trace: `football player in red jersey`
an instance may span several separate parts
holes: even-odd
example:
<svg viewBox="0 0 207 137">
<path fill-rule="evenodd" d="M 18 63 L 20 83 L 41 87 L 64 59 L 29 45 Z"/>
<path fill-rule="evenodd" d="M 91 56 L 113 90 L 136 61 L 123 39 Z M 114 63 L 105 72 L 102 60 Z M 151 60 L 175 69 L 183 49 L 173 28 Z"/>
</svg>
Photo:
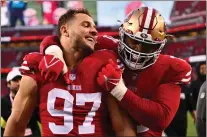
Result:
<svg viewBox="0 0 207 137">
<path fill-rule="evenodd" d="M 111 37 L 105 36 L 99 36 L 97 39 L 97 44 L 96 49 L 101 49 L 105 48 L 117 51 L 120 58 L 126 67 L 122 76 L 120 71 L 112 68 L 117 66 L 113 62 L 112 64 L 103 68 L 98 77 L 98 82 L 105 90 L 103 91 L 108 91 L 119 101 L 121 106 L 127 111 L 137 124 L 137 136 L 161 136 L 162 132 L 169 124 L 173 118 L 179 106 L 180 94 L 180 84 L 189 84 L 191 77 L 191 68 L 189 64 L 183 60 L 172 56 L 160 54 L 166 42 L 168 36 L 166 33 L 166 27 L 164 19 L 158 11 L 154 9 L 146 7 L 142 7 L 131 12 L 120 27 L 120 40 L 117 40 Z M 55 36 L 47 36 L 41 45 L 41 51 L 47 54 L 59 54 L 57 53 L 52 52 L 52 46 L 56 47 L 60 46 L 55 39 Z M 61 71 L 56 70 L 52 72 L 59 76 Z M 121 81 L 110 81 L 118 78 Z"/>
<path fill-rule="evenodd" d="M 157 10 L 146 7 L 137 9 L 130 13 L 120 28 L 120 40 L 117 44 L 119 56 L 124 63 L 126 68 L 122 76 L 116 75 L 111 70 L 106 68 L 106 70 L 99 73 L 98 82 L 102 87 L 106 89 L 106 85 L 110 84 L 110 79 L 119 79 L 121 80 L 108 90 L 116 99 L 120 101 L 120 105 L 124 108 L 137 123 L 137 136 L 161 136 L 163 131 L 170 123 L 178 109 L 180 97 L 180 88 L 179 84 L 189 84 L 191 77 L 191 67 L 186 61 L 172 56 L 160 54 L 166 42 L 166 38 L 167 38 L 165 22 L 162 16 Z M 117 72 L 118 74 L 122 73 L 121 71 Z M 102 45 L 100 41 L 98 45 Z"/>
<path fill-rule="evenodd" d="M 23 75 L 20 85 L 20 89 L 14 101 L 12 113 L 7 123 L 4 136 L 22 136 L 28 121 L 34 108 L 39 105 L 41 123 L 42 125 L 43 136 L 105 136 L 114 135 L 112 131 L 112 127 L 108 119 L 110 114 L 112 126 L 117 136 L 132 136 L 136 134 L 133 125 L 130 120 L 124 112 L 122 113 L 117 104 L 116 100 L 110 95 L 104 93 L 103 89 L 96 83 L 97 75 L 101 68 L 107 64 L 110 60 L 110 64 L 113 64 L 112 60 L 116 62 L 117 60 L 117 54 L 108 50 L 97 51 L 92 54 L 95 43 L 95 37 L 97 33 L 94 22 L 87 10 L 80 9 L 82 10 L 70 10 L 60 18 L 59 22 L 60 38 L 60 44 L 61 42 L 65 63 L 68 65 L 67 72 L 68 79 L 65 83 L 63 76 L 58 77 L 56 81 L 45 80 L 44 71 L 37 71 L 40 60 L 46 65 L 44 69 L 53 70 L 53 66 L 58 66 L 57 70 L 62 71 L 63 67 L 62 61 L 54 56 L 50 55 L 43 55 L 39 53 L 31 53 L 25 56 L 21 69 Z M 124 121 L 119 121 L 119 117 L 123 118 L 124 114 Z M 121 70 L 118 66 L 115 70 Z M 51 76 L 46 74 L 46 78 Z"/>
</svg>

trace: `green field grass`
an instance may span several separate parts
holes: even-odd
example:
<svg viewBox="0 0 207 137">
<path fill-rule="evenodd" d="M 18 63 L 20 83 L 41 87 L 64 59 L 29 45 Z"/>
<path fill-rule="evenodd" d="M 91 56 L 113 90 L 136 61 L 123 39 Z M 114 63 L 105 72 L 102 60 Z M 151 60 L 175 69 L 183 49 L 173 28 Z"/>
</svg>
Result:
<svg viewBox="0 0 207 137">
<path fill-rule="evenodd" d="M 187 132 L 187 136 L 197 136 L 197 134 L 194 122 L 192 118 L 188 112 L 188 125 Z"/>
</svg>

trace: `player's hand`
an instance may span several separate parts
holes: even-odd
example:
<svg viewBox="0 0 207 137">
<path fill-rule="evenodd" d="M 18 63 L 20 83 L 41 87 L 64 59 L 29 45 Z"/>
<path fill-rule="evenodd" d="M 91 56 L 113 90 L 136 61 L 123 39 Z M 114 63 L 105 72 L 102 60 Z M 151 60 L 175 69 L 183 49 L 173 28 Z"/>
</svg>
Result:
<svg viewBox="0 0 207 137">
<path fill-rule="evenodd" d="M 20 69 L 19 69 L 22 74 L 31 73 L 39 71 L 38 66 L 39 66 L 39 62 L 42 60 L 43 56 L 44 55 L 37 52 L 33 52 L 31 53 L 30 53 L 26 55 L 25 56 L 23 59 L 23 63 L 21 65 Z"/>
<path fill-rule="evenodd" d="M 52 81 L 56 81 L 58 77 L 61 73 L 63 69 L 63 65 L 64 65 L 62 61 L 58 58 L 52 55 L 45 55 L 42 59 L 39 64 L 39 68 L 42 78 L 43 76 L 45 80 Z"/>
<path fill-rule="evenodd" d="M 122 70 L 123 66 L 124 65 L 118 65 L 117 63 L 113 62 L 114 61 L 110 59 L 108 64 L 104 67 L 102 69 L 98 74 L 97 83 L 98 81 L 99 86 L 100 86 L 105 89 L 105 90 L 110 92 L 119 82 L 122 76 L 123 68 Z"/>
</svg>

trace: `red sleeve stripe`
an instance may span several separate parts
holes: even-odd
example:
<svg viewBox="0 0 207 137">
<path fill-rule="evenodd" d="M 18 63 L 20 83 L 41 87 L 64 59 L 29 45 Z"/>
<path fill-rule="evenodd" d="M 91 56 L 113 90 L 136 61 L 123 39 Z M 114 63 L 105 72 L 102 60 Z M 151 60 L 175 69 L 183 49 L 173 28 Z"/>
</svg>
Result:
<svg viewBox="0 0 207 137">
<path fill-rule="evenodd" d="M 20 69 L 26 70 L 30 70 L 27 64 L 27 61 L 23 61 L 22 65 L 21 65 Z"/>
<path fill-rule="evenodd" d="M 185 75 L 186 76 L 190 76 L 191 74 L 191 70 Z"/>
<path fill-rule="evenodd" d="M 21 66 L 20 69 L 26 70 L 30 70 L 29 67 L 25 66 Z"/>
<path fill-rule="evenodd" d="M 189 82 L 191 79 L 191 77 L 187 78 L 184 78 L 180 81 L 183 82 Z"/>
</svg>

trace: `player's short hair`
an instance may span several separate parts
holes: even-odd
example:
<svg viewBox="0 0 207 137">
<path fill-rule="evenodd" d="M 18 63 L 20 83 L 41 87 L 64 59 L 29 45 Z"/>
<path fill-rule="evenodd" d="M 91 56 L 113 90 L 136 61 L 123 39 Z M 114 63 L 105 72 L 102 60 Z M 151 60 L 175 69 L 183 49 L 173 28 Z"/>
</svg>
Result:
<svg viewBox="0 0 207 137">
<path fill-rule="evenodd" d="M 60 29 L 62 25 L 66 24 L 68 21 L 72 20 L 75 16 L 75 15 L 80 13 L 85 14 L 91 17 L 91 15 L 87 9 L 83 8 L 80 8 L 76 9 L 70 9 L 64 14 L 59 18 L 58 25 L 58 30 L 57 31 L 59 39 L 61 37 L 61 33 Z"/>
</svg>

